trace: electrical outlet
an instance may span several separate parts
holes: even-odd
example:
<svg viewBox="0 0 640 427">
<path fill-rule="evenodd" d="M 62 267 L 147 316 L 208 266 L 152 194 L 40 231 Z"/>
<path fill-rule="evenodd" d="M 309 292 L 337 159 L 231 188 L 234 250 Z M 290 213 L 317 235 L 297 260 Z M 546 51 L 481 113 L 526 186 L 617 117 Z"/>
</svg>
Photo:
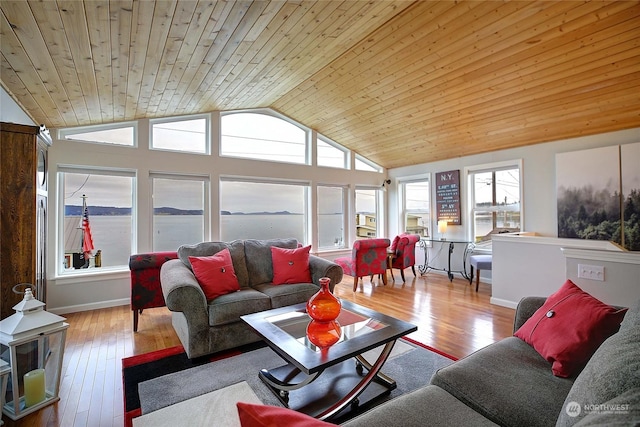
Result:
<svg viewBox="0 0 640 427">
<path fill-rule="evenodd" d="M 604 266 L 599 266 L 582 264 L 578 264 L 578 277 L 593 280 L 600 281 L 604 281 Z"/>
</svg>

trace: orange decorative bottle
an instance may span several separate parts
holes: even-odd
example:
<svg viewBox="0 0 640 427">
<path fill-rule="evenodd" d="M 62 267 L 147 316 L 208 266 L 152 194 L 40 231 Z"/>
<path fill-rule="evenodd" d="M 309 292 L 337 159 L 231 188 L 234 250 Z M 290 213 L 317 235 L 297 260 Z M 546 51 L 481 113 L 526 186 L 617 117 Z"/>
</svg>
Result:
<svg viewBox="0 0 640 427">
<path fill-rule="evenodd" d="M 339 316 L 341 309 L 341 303 L 339 299 L 332 294 L 329 288 L 330 278 L 326 277 L 318 279 L 322 288 L 307 301 L 307 313 L 313 320 L 321 322 L 329 322 L 334 320 Z"/>
<path fill-rule="evenodd" d="M 307 327 L 306 333 L 309 341 L 321 349 L 326 348 L 336 343 L 340 340 L 342 333 L 341 327 L 337 321 L 321 322 L 322 321 L 311 320 Z"/>
</svg>

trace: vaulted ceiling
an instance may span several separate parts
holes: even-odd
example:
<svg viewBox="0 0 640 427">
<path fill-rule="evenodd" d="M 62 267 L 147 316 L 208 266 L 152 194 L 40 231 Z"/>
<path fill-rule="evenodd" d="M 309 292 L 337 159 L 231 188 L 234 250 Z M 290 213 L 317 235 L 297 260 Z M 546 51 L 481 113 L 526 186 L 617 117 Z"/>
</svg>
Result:
<svg viewBox="0 0 640 427">
<path fill-rule="evenodd" d="M 288 1 L 102 0 L 0 1 L 1 84 L 36 122 L 55 128 L 214 111 L 270 107 L 298 121 L 387 168 L 420 163 L 598 133 L 640 127 L 640 1 L 510 1 Z"/>
</svg>

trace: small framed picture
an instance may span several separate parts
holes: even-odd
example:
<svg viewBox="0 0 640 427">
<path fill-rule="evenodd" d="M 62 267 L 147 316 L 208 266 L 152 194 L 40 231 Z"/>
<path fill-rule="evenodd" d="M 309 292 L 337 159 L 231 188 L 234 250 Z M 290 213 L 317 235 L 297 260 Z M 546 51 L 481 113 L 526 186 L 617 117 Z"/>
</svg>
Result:
<svg viewBox="0 0 640 427">
<path fill-rule="evenodd" d="M 71 267 L 71 254 L 65 254 L 64 259 L 64 268 L 67 269 Z"/>
</svg>

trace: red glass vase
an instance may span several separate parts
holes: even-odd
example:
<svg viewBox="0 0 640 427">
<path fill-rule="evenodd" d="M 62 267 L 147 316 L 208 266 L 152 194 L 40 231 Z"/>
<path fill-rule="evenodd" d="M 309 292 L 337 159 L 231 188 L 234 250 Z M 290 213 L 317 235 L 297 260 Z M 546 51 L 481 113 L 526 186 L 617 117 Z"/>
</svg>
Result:
<svg viewBox="0 0 640 427">
<path fill-rule="evenodd" d="M 326 348 L 336 343 L 340 340 L 342 332 L 340 325 L 337 321 L 322 322 L 313 320 L 311 320 L 307 327 L 307 336 L 310 342 L 320 348 Z"/>
<path fill-rule="evenodd" d="M 314 320 L 321 322 L 329 322 L 336 319 L 339 315 L 341 310 L 341 303 L 339 299 L 332 294 L 329 288 L 330 278 L 324 277 L 319 279 L 321 289 L 309 299 L 306 306 L 308 315 Z"/>
</svg>

